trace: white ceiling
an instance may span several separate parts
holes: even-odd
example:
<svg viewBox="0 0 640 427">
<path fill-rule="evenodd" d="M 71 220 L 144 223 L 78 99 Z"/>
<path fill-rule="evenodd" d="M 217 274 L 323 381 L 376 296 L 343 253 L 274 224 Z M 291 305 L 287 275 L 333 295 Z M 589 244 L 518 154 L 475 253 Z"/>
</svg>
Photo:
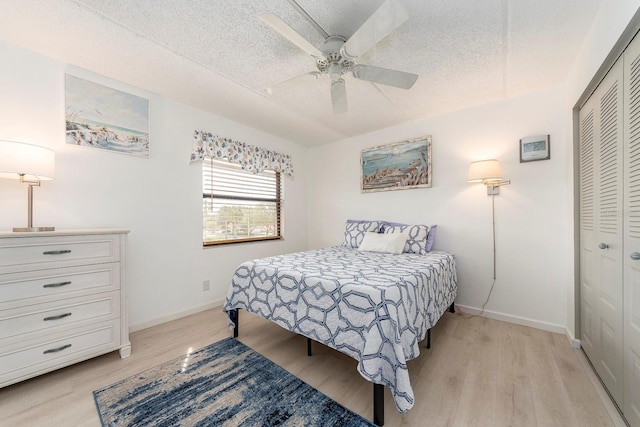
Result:
<svg viewBox="0 0 640 427">
<path fill-rule="evenodd" d="M 409 20 L 371 50 L 358 58 L 358 62 L 419 74 L 418 82 L 408 91 L 346 77 L 349 112 L 336 116 L 332 112 L 328 80 L 321 79 L 272 96 L 264 88 L 315 69 L 315 60 L 257 18 L 262 13 L 274 13 L 317 47 L 324 41 L 320 32 L 297 11 L 292 0 L 0 0 L 0 39 L 196 107 L 304 145 L 316 145 L 563 83 L 603 0 L 400 0 L 411 16 Z M 350 37 L 384 0 L 296 0 L 329 34 Z"/>
</svg>

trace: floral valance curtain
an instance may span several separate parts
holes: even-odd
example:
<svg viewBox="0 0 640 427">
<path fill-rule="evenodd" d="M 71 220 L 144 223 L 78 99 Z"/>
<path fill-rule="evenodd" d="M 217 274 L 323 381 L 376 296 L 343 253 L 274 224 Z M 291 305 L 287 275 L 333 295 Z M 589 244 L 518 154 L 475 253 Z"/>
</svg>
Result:
<svg viewBox="0 0 640 427">
<path fill-rule="evenodd" d="M 219 136 L 200 131 L 195 131 L 190 163 L 196 161 L 202 160 L 206 157 L 210 157 L 216 159 L 226 159 L 230 162 L 239 165 L 244 169 L 255 173 L 259 173 L 267 169 L 286 175 L 293 177 L 293 169 L 291 156 L 283 154 Z"/>
</svg>

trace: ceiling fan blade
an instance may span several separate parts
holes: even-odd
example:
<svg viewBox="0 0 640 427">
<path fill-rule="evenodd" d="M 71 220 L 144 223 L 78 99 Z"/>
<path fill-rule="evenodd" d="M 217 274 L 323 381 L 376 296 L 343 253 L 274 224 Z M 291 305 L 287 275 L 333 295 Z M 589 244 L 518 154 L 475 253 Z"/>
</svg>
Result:
<svg viewBox="0 0 640 427">
<path fill-rule="evenodd" d="M 313 45 L 278 17 L 272 14 L 263 14 L 258 17 L 277 32 L 278 32 L 294 44 L 310 55 L 316 57 L 323 57 L 323 53 L 318 48 Z"/>
<path fill-rule="evenodd" d="M 355 78 L 372 82 L 396 87 L 404 89 L 410 89 L 419 77 L 418 75 L 401 71 L 366 65 L 359 64 L 353 67 L 352 73 Z"/>
<path fill-rule="evenodd" d="M 266 89 L 266 91 L 269 95 L 273 95 L 292 88 L 311 81 L 318 79 L 322 74 L 318 72 L 310 72 L 292 78 L 288 80 L 278 83 Z"/>
<path fill-rule="evenodd" d="M 331 84 L 331 96 L 333 108 L 333 114 L 339 114 L 347 112 L 347 98 L 346 93 L 345 82 L 341 77 L 340 79 L 334 80 Z"/>
<path fill-rule="evenodd" d="M 352 60 L 364 53 L 409 19 L 408 13 L 398 0 L 386 0 L 367 20 L 349 39 L 344 45 L 341 50 L 342 55 Z"/>
</svg>

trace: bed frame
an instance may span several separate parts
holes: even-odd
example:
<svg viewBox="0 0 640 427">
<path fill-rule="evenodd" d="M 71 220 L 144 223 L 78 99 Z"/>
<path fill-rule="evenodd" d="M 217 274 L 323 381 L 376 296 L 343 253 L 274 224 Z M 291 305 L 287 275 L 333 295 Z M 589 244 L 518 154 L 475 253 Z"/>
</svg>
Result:
<svg viewBox="0 0 640 427">
<path fill-rule="evenodd" d="M 384 385 L 381 384 L 373 383 L 373 423 L 379 426 L 384 426 Z M 239 309 L 235 309 L 229 312 L 229 318 L 234 324 L 233 337 L 237 338 L 239 334 Z M 312 339 L 307 337 L 307 354 L 310 358 L 312 355 Z M 427 338 L 426 348 L 431 349 L 431 329 L 427 329 Z M 449 312 L 455 313 L 455 303 L 451 303 L 448 309 Z"/>
</svg>

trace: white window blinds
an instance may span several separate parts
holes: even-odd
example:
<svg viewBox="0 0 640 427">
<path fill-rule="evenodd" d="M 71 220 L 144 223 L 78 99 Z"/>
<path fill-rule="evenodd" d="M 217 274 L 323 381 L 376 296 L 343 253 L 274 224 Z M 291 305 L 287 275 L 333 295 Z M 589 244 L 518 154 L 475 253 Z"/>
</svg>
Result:
<svg viewBox="0 0 640 427">
<path fill-rule="evenodd" d="M 268 169 L 256 174 L 245 170 L 239 165 L 230 163 L 224 160 L 205 158 L 202 163 L 203 179 L 203 241 L 204 245 L 275 239 L 281 238 L 281 211 L 283 196 L 281 174 Z"/>
</svg>

